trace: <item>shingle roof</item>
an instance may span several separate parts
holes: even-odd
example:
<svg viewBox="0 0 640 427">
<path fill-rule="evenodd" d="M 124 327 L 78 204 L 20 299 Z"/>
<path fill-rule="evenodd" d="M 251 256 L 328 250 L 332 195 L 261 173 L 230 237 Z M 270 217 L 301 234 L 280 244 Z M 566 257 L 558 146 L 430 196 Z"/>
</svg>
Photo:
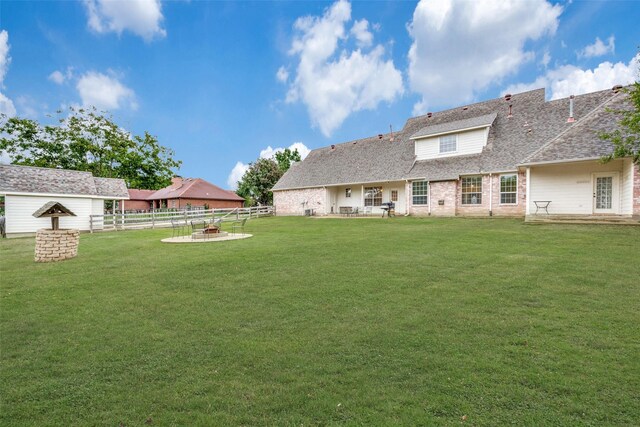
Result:
<svg viewBox="0 0 640 427">
<path fill-rule="evenodd" d="M 0 193 L 22 193 L 78 195 L 85 196 L 111 197 L 117 199 L 128 198 L 125 181 L 121 179 L 103 178 L 94 178 L 90 172 L 77 171 L 71 170 L 0 164 Z"/>
<path fill-rule="evenodd" d="M 630 100 L 621 92 L 616 96 L 607 100 L 589 114 L 578 120 L 565 131 L 561 133 L 525 159 L 522 164 L 528 164 L 558 162 L 570 160 L 579 160 L 599 158 L 612 153 L 614 148 L 611 142 L 601 139 L 599 134 L 616 128 L 620 116 L 613 112 L 632 108 Z"/>
<path fill-rule="evenodd" d="M 187 178 L 164 188 L 159 190 L 148 196 L 146 200 L 174 199 L 181 198 L 200 199 L 223 200 L 244 201 L 244 199 L 233 192 L 225 190 L 200 178 Z"/>
<path fill-rule="evenodd" d="M 77 215 L 60 203 L 55 201 L 51 201 L 46 203 L 40 208 L 31 215 L 37 218 L 44 217 L 59 216 L 75 216 Z"/>
<path fill-rule="evenodd" d="M 129 196 L 126 184 L 124 180 L 120 179 L 107 178 L 103 178 L 95 177 L 94 180 L 96 188 L 96 192 L 98 196 L 110 197 L 123 198 L 128 198 Z"/>
<path fill-rule="evenodd" d="M 509 102 L 499 98 L 435 113 L 430 117 L 422 116 L 409 119 L 401 131 L 394 134 L 394 141 L 390 141 L 390 134 L 385 134 L 382 138 L 372 137 L 314 150 L 301 162 L 294 164 L 274 187 L 274 191 L 342 184 L 394 181 L 409 179 L 445 180 L 456 179 L 461 175 L 484 172 L 497 172 L 513 170 L 525 159 L 563 131 L 571 127 L 567 122 L 569 110 L 569 98 L 545 102 L 544 88 L 513 95 Z M 480 154 L 415 161 L 413 136 L 426 129 L 449 129 L 462 123 L 485 123 L 494 116 L 488 136 L 487 144 Z M 616 95 L 610 90 L 575 96 L 574 101 L 574 117 L 579 120 Z M 512 117 L 508 117 L 511 104 Z"/>
<path fill-rule="evenodd" d="M 497 116 L 497 113 L 493 113 L 484 115 L 455 121 L 426 126 L 410 137 L 413 139 L 425 137 L 432 135 L 447 133 L 452 133 L 460 130 L 490 126 L 494 121 Z"/>
</svg>

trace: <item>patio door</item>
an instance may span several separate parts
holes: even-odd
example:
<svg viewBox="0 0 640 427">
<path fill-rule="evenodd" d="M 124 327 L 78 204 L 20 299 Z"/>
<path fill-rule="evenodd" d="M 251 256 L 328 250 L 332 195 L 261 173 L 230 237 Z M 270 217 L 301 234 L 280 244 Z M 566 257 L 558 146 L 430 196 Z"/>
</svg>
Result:
<svg viewBox="0 0 640 427">
<path fill-rule="evenodd" d="M 604 173 L 597 173 L 593 175 L 593 214 L 619 214 L 619 206 L 619 181 L 617 172 L 608 172 Z"/>
</svg>

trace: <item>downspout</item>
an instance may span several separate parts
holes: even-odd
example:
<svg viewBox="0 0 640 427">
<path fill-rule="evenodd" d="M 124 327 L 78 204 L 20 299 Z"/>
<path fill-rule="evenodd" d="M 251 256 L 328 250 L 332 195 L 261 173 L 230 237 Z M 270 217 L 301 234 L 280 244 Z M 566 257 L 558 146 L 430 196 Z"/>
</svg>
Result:
<svg viewBox="0 0 640 427">
<path fill-rule="evenodd" d="M 493 186 L 492 173 L 489 173 L 490 188 L 489 199 L 489 216 L 492 216 L 492 212 L 493 190 Z"/>
<path fill-rule="evenodd" d="M 428 215 L 431 216 L 431 186 L 429 180 L 428 183 Z"/>
<path fill-rule="evenodd" d="M 406 179 L 405 182 L 405 213 L 404 217 L 409 216 L 409 207 L 411 199 L 410 195 L 409 194 L 409 180 Z"/>
<path fill-rule="evenodd" d="M 530 188 L 531 184 L 530 177 L 530 167 L 526 167 L 526 188 L 525 213 L 526 215 L 530 215 Z"/>
</svg>

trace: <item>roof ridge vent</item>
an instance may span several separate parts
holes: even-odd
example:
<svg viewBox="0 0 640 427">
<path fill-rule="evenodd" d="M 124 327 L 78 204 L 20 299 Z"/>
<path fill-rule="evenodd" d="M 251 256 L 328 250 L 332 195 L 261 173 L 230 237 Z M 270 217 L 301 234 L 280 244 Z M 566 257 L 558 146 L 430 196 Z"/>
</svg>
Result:
<svg viewBox="0 0 640 427">
<path fill-rule="evenodd" d="M 432 112 L 428 112 L 427 115 L 428 118 L 430 118 L 434 115 L 433 114 Z"/>
</svg>

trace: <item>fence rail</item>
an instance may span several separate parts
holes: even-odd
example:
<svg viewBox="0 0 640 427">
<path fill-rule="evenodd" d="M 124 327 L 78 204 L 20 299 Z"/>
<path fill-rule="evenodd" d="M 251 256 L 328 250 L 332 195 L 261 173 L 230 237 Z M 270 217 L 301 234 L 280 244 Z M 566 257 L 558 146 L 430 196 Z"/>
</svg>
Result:
<svg viewBox="0 0 640 427">
<path fill-rule="evenodd" d="M 258 206 L 260 207 L 240 208 L 230 208 L 172 211 L 154 211 L 143 213 L 117 213 L 90 216 L 90 230 L 92 233 L 98 231 L 107 231 L 131 229 L 138 229 L 171 227 L 172 221 L 191 221 L 209 219 L 219 219 L 223 222 L 234 221 L 246 218 L 256 218 L 276 215 L 274 206 Z"/>
</svg>

